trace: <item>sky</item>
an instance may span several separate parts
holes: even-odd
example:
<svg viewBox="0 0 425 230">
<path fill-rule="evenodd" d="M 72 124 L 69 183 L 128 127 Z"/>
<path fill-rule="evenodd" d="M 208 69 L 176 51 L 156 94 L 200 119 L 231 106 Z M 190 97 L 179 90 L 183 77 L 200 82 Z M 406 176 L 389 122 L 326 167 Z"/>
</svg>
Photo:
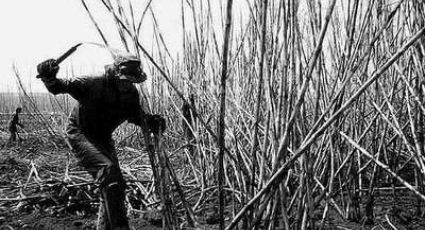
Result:
<svg viewBox="0 0 425 230">
<path fill-rule="evenodd" d="M 58 57 L 76 44 L 82 42 L 104 43 L 101 38 L 80 0 L 9 0 L 3 2 L 0 11 L 0 28 L 2 32 L 0 39 L 0 92 L 18 92 L 16 75 L 13 66 L 15 66 L 26 89 L 32 92 L 47 92 L 41 81 L 35 78 L 37 74 L 36 69 L 37 64 L 47 59 Z M 182 51 L 182 29 L 181 2 L 187 7 L 188 3 L 193 2 L 198 6 L 207 1 L 196 0 L 192 1 L 180 0 L 152 0 L 152 6 L 160 30 L 171 55 L 175 55 Z M 108 51 L 92 45 L 83 45 L 70 57 L 60 64 L 59 78 L 64 77 L 84 75 L 103 71 L 105 65 L 112 63 L 112 59 Z M 99 25 L 106 36 L 112 48 L 122 49 L 116 27 L 111 14 L 106 11 L 100 0 L 85 0 Z M 223 28 L 220 20 L 223 16 L 225 1 L 219 0 L 210 0 L 211 4 L 215 30 L 219 46 L 222 41 Z M 152 48 L 153 38 L 152 14 L 147 13 L 141 28 L 141 36 L 139 40 L 148 51 Z M 242 1 L 234 1 L 233 8 L 234 31 L 238 29 L 238 25 L 250 15 L 246 4 L 252 0 L 244 0 Z M 135 16 L 137 21 L 149 0 L 132 0 Z M 186 28 L 191 28 L 192 14 L 186 8 Z M 126 6 L 129 0 L 120 0 Z"/>
<path fill-rule="evenodd" d="M 79 42 L 90 42 L 103 43 L 80 0 L 11 0 L 3 2 L 0 11 L 0 27 L 2 31 L 0 38 L 0 92 L 12 92 L 17 90 L 15 73 L 13 68 L 15 64 L 26 88 L 34 92 L 47 92 L 40 80 L 35 78 L 37 64 L 47 59 L 58 57 L 68 49 Z M 69 58 L 62 63 L 58 77 L 65 76 L 70 69 L 79 74 L 85 74 L 91 72 L 98 72 L 103 70 L 103 66 L 111 62 L 111 58 L 108 52 L 95 46 L 85 45 L 80 48 Z M 159 25 L 168 46 L 174 52 L 181 43 L 178 38 L 181 37 L 180 0 L 154 0 L 152 6 L 157 15 Z M 96 20 L 102 23 L 101 27 L 106 33 L 112 45 L 121 43 L 112 39 L 118 39 L 112 18 L 105 10 L 103 6 L 95 3 L 100 1 L 88 0 L 89 6 L 95 13 Z M 142 29 L 145 37 L 150 38 L 152 31 L 151 27 L 144 23 Z M 133 1 L 140 3 L 135 10 L 142 11 L 143 7 L 148 1 Z M 149 44 L 144 38 L 144 43 Z"/>
</svg>

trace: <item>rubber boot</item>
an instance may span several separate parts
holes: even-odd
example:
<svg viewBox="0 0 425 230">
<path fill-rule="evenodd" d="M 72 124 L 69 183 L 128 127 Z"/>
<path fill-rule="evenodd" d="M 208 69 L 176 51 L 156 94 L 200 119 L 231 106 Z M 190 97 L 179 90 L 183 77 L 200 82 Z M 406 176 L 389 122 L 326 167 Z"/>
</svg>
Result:
<svg viewBox="0 0 425 230">
<path fill-rule="evenodd" d="M 124 189 L 118 183 L 114 183 L 105 187 L 102 192 L 103 197 L 105 200 L 105 211 L 106 211 L 111 230 L 130 230 L 126 213 L 126 209 L 124 201 L 125 197 L 124 196 Z"/>
</svg>

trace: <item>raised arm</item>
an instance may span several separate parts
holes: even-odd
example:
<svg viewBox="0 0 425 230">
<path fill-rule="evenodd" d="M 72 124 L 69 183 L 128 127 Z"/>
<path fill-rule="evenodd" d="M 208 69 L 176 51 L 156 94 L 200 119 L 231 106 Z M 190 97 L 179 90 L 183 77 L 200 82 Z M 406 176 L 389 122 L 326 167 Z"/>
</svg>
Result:
<svg viewBox="0 0 425 230">
<path fill-rule="evenodd" d="M 60 79 L 56 78 L 57 72 L 59 71 L 59 67 L 54 59 L 50 59 L 38 64 L 37 69 L 39 74 L 36 78 L 40 78 L 46 87 L 49 92 L 55 95 L 58 94 L 69 94 L 78 101 L 85 96 L 85 94 L 89 91 L 88 86 L 88 78 L 79 78 L 70 80 L 64 79 Z"/>
</svg>

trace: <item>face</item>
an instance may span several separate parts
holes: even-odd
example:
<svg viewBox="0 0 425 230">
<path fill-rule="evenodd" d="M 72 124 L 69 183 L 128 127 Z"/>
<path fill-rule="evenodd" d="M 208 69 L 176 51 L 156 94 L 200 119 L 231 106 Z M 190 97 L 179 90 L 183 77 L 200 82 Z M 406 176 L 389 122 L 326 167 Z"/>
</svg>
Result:
<svg viewBox="0 0 425 230">
<path fill-rule="evenodd" d="M 123 75 L 123 76 L 126 80 L 131 82 L 132 83 L 140 83 L 144 81 L 145 80 L 147 79 L 145 78 L 140 77 L 143 75 L 138 76 L 130 75 Z"/>
<path fill-rule="evenodd" d="M 118 65 L 118 72 L 120 76 L 125 78 L 133 83 L 140 83 L 146 80 L 146 76 L 140 67 L 140 62 L 132 61 L 133 62 L 128 62 L 120 65 L 119 67 Z"/>
</svg>

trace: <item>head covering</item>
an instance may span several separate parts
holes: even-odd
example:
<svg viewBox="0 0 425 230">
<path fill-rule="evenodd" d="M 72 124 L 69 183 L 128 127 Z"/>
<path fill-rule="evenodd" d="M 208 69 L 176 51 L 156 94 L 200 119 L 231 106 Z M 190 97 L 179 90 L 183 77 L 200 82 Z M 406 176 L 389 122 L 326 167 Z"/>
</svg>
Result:
<svg viewBox="0 0 425 230">
<path fill-rule="evenodd" d="M 115 71 L 121 79 L 125 79 L 129 80 L 134 83 L 138 83 L 142 82 L 146 80 L 146 76 L 140 67 L 140 60 L 138 57 L 131 53 L 115 49 L 109 49 L 114 61 L 113 65 L 114 65 L 116 71 Z"/>
<path fill-rule="evenodd" d="M 115 49 L 110 49 L 111 54 L 114 60 L 114 65 L 118 66 L 123 64 L 127 62 L 139 62 L 140 64 L 140 60 L 138 57 L 131 53 Z"/>
</svg>

